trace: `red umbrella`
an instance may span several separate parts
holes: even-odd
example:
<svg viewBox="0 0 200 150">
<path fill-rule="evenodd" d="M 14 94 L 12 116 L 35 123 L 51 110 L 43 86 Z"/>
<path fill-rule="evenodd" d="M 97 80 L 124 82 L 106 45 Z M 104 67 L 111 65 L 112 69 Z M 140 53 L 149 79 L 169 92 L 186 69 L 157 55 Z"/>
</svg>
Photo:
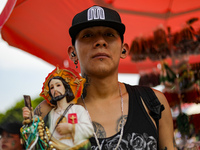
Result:
<svg viewBox="0 0 200 150">
<path fill-rule="evenodd" d="M 200 17 L 200 0 L 150 0 L 140 0 L 142 1 L 134 0 L 59 0 L 18 0 L 10 16 L 2 28 L 1 33 L 4 40 L 10 45 L 19 48 L 40 58 L 54 65 L 58 64 L 61 66 L 69 64 L 73 69 L 75 66 L 69 59 L 67 55 L 67 49 L 71 42 L 68 32 L 68 30 L 71 25 L 71 20 L 76 13 L 96 4 L 112 8 L 118 11 L 122 17 L 122 21 L 126 26 L 125 40 L 130 46 L 133 39 L 138 36 L 151 36 L 153 32 L 158 26 L 162 25 L 165 29 L 169 26 L 172 32 L 173 33 L 182 29 L 186 21 L 194 17 Z M 153 62 L 148 59 L 139 63 L 133 62 L 130 57 L 120 61 L 119 72 L 122 73 L 137 73 L 141 70 L 155 67 L 159 62 L 158 60 Z M 190 59 L 190 63 L 199 61 L 199 57 L 194 56 Z M 198 20 L 193 25 L 193 29 L 198 29 L 200 25 Z"/>
<path fill-rule="evenodd" d="M 2 8 L 4 8 L 1 13 L 0 16 L 0 31 L 1 29 L 9 17 L 10 13 L 11 13 L 14 6 L 15 6 L 16 0 L 10 0 L 8 1 L 7 2 L 8 3 L 5 3 L 5 7 Z M 5 2 L 6 2 L 6 1 L 2 1 Z M 3 4 L 2 2 L 1 4 Z"/>
</svg>

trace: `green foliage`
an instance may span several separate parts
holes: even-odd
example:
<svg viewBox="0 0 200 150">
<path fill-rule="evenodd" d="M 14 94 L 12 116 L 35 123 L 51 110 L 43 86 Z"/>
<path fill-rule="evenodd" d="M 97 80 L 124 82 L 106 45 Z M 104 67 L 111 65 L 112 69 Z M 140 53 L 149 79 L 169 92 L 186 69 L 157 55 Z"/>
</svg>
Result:
<svg viewBox="0 0 200 150">
<path fill-rule="evenodd" d="M 22 109 L 24 106 L 24 99 L 20 100 L 22 101 L 17 102 L 15 106 L 7 110 L 4 114 L 2 113 L 0 113 L 0 124 L 1 124 L 8 121 L 12 122 L 17 121 L 18 121 L 22 122 L 23 120 L 22 113 Z M 35 108 L 38 104 L 44 100 L 42 97 L 39 97 L 31 101 L 33 109 L 35 109 Z"/>
</svg>

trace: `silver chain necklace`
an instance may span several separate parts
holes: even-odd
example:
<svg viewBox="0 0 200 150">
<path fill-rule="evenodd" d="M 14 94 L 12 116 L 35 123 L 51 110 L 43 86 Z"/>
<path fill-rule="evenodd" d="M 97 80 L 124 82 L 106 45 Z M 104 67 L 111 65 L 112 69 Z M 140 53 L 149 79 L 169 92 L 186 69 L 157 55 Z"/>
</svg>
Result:
<svg viewBox="0 0 200 150">
<path fill-rule="evenodd" d="M 120 136 L 119 140 L 116 147 L 115 146 L 114 150 L 117 150 L 121 142 L 123 134 L 124 126 L 123 111 L 123 99 L 121 90 L 120 83 L 118 83 L 119 87 L 119 89 L 121 100 L 121 106 L 122 120 L 122 124 Z M 94 136 L 98 146 L 99 150 L 101 150 L 101 145 L 100 147 L 99 141 L 95 132 L 93 132 Z M 90 119 L 90 120 L 92 124 L 92 121 L 87 108 L 85 103 L 84 98 L 82 98 L 85 108 Z"/>
</svg>

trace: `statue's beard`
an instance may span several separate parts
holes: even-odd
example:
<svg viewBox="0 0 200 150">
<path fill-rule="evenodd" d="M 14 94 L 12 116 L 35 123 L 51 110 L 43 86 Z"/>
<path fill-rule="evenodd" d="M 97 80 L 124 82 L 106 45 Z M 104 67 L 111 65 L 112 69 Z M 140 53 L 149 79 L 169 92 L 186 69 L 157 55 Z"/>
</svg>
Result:
<svg viewBox="0 0 200 150">
<path fill-rule="evenodd" d="M 57 101 L 59 101 L 65 97 L 66 97 L 67 93 L 66 91 L 64 95 L 60 95 L 55 97 L 52 97 L 52 99 L 50 101 L 51 104 L 56 105 L 57 105 Z"/>
</svg>

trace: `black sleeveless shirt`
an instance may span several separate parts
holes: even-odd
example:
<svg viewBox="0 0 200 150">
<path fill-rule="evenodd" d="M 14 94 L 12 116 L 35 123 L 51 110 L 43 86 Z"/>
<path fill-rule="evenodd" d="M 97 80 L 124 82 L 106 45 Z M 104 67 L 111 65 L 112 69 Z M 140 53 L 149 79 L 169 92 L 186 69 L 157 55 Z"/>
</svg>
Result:
<svg viewBox="0 0 200 150">
<path fill-rule="evenodd" d="M 131 86 L 127 84 L 125 84 L 127 91 L 129 95 L 129 107 L 127 120 L 124 127 L 124 131 L 123 135 L 122 140 L 118 148 L 118 150 L 157 150 L 158 133 L 156 128 L 146 111 L 140 98 L 140 96 L 138 92 L 135 87 L 137 86 Z M 98 139 L 102 150 L 114 150 L 118 142 L 120 136 L 120 132 L 118 132 L 118 133 L 110 137 L 106 138 L 100 138 Z M 90 141 L 92 146 L 92 150 L 98 150 L 98 146 L 94 137 L 90 139 Z"/>
</svg>

